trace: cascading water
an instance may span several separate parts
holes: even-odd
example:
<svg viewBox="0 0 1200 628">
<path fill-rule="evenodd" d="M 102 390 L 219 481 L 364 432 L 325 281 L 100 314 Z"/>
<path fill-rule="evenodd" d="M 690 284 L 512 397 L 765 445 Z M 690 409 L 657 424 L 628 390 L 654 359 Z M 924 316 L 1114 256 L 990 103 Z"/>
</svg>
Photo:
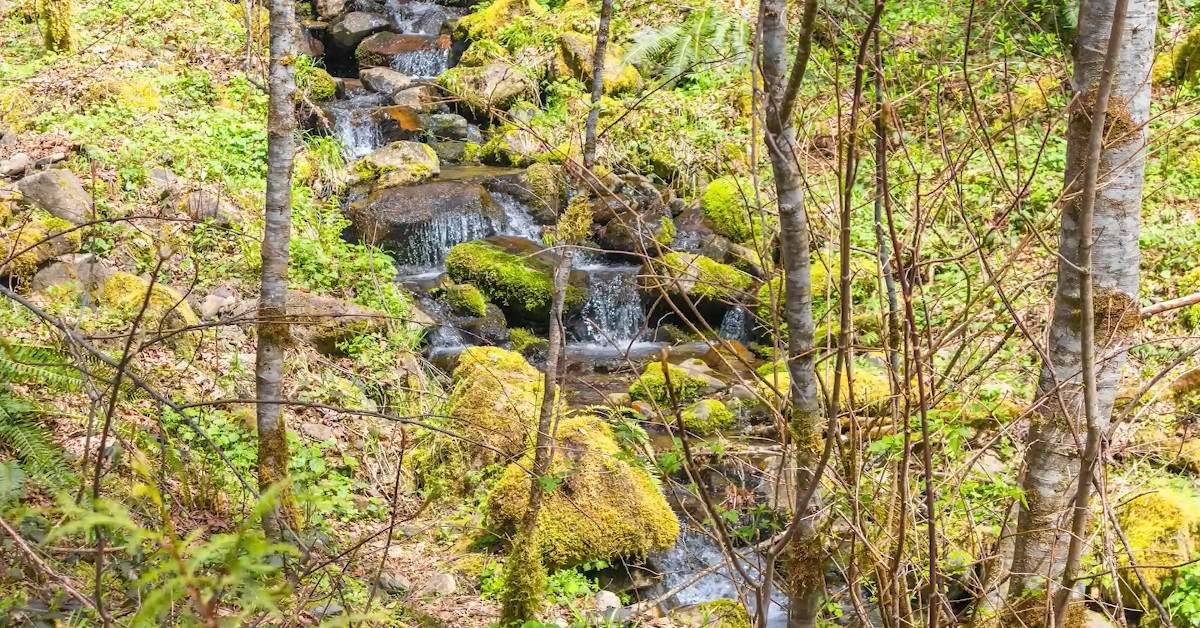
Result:
<svg viewBox="0 0 1200 628">
<path fill-rule="evenodd" d="M 431 79 L 436 77 L 449 68 L 450 52 L 449 48 L 435 49 L 419 50 L 397 54 L 392 57 L 390 65 L 392 69 L 415 78 Z"/>
<path fill-rule="evenodd" d="M 507 227 L 502 235 L 511 235 L 520 237 L 540 243 L 542 229 L 534 220 L 523 204 L 512 195 L 505 193 L 494 191 L 490 195 L 502 208 L 506 217 Z"/>
<path fill-rule="evenodd" d="M 725 564 L 726 560 L 719 546 L 709 537 L 685 526 L 673 547 L 653 557 L 654 564 L 664 576 L 661 586 L 665 592 L 693 580 L 697 573 L 717 564 Z M 672 606 L 682 606 L 722 599 L 739 599 L 739 586 L 726 565 L 700 578 L 677 594 L 668 602 Z M 787 600 L 782 592 L 773 589 L 771 606 L 768 613 L 768 626 L 781 628 L 787 625 Z M 757 571 L 752 565 L 747 565 L 747 570 L 753 577 Z M 743 586 L 743 592 L 749 592 Z M 752 598 L 748 601 L 753 604 Z"/>
<path fill-rule="evenodd" d="M 645 323 L 641 297 L 637 289 L 637 279 L 641 266 L 586 266 L 589 276 L 589 295 L 583 310 L 583 326 L 579 339 L 584 342 L 621 349 L 640 339 Z"/>
<path fill-rule="evenodd" d="M 731 340 L 735 340 L 744 345 L 749 345 L 749 330 L 748 326 L 749 318 L 749 314 L 745 308 L 734 306 L 729 309 L 723 317 L 721 326 L 719 332 L 720 337 Z"/>
<path fill-rule="evenodd" d="M 389 0 L 386 4 L 387 14 L 396 32 L 405 34 L 438 35 L 441 31 L 442 26 L 447 20 L 460 18 L 463 12 L 431 2 L 416 0 L 401 2 L 397 0 Z"/>
<path fill-rule="evenodd" d="M 408 240 L 412 243 L 407 249 L 396 254 L 397 263 L 417 269 L 433 269 L 442 267 L 451 248 L 458 244 L 496 235 L 498 231 L 497 225 L 490 219 L 476 212 L 440 214 L 420 227 Z"/>
<path fill-rule="evenodd" d="M 349 98 L 335 102 L 328 109 L 334 123 L 334 135 L 341 141 L 348 160 L 356 160 L 381 147 L 383 142 L 381 130 L 372 117 L 372 110 L 382 104 L 384 98 L 381 94 L 366 93 L 353 95 Z"/>
</svg>

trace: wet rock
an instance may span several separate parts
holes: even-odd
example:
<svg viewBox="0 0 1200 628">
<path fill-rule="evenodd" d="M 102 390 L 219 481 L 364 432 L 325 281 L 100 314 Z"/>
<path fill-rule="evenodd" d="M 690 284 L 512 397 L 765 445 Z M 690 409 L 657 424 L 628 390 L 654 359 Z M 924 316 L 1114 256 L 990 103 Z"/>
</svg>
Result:
<svg viewBox="0 0 1200 628">
<path fill-rule="evenodd" d="M 412 82 L 410 77 L 400 72 L 383 67 L 364 68 L 360 73 L 360 80 L 366 88 L 381 94 L 392 96 L 409 87 Z"/>
<path fill-rule="evenodd" d="M 628 406 L 631 402 L 631 396 L 626 392 L 613 392 L 606 395 L 606 399 L 609 405 L 614 406 Z"/>
<path fill-rule="evenodd" d="M 319 58 L 323 56 L 325 52 L 325 46 L 322 39 L 326 24 L 322 23 L 315 23 L 320 26 L 307 26 L 314 24 L 310 22 L 299 24 L 296 42 L 298 54 L 305 55 L 314 58 Z"/>
<path fill-rule="evenodd" d="M 440 165 L 435 152 L 427 145 L 418 142 L 406 141 L 397 141 L 374 151 L 355 164 L 355 171 L 364 179 L 373 179 L 374 190 L 419 183 L 440 173 Z"/>
<path fill-rule="evenodd" d="M 313 7 L 317 15 L 325 19 L 333 17 L 341 13 L 344 9 L 346 4 L 345 0 L 313 0 Z"/>
<path fill-rule="evenodd" d="M 378 130 L 383 141 L 390 142 L 419 139 L 425 135 L 425 125 L 417 111 L 409 107 L 395 105 L 374 109 L 371 113 L 372 119 Z"/>
<path fill-rule="evenodd" d="M 498 306 L 489 303 L 485 307 L 485 312 L 484 316 L 471 319 L 458 325 L 469 344 L 503 345 L 510 341 L 510 333 L 506 326 L 507 322 L 503 313 Z"/>
<path fill-rule="evenodd" d="M 463 116 L 455 114 L 431 114 L 420 117 L 429 134 L 436 138 L 444 140 L 467 140 L 468 122 Z"/>
<path fill-rule="evenodd" d="M 41 207 L 53 216 L 67 221 L 75 225 L 85 222 L 90 214 L 91 201 L 90 197 L 80 181 L 71 171 L 64 169 L 52 169 L 26 176 L 18 182 L 17 187 L 22 196 L 23 202 Z"/>
<path fill-rule="evenodd" d="M 438 573 L 423 584 L 417 593 L 420 596 L 431 595 L 444 596 L 453 595 L 457 590 L 457 583 L 453 575 L 444 573 Z"/>
<path fill-rule="evenodd" d="M 288 311 L 292 334 L 296 338 L 313 346 L 319 351 L 326 354 L 337 354 L 337 343 L 357 336 L 386 330 L 389 321 L 385 314 L 334 297 L 290 290 L 287 295 Z"/>
<path fill-rule="evenodd" d="M 727 388 L 729 385 L 717 377 L 717 373 L 710 367 L 701 360 L 696 358 L 691 358 L 680 363 L 676 366 L 684 371 L 689 377 L 704 381 L 707 390 L 704 392 L 713 392 Z"/>
<path fill-rule="evenodd" d="M 730 389 L 730 394 L 733 398 L 744 401 L 750 401 L 756 399 L 756 396 L 753 390 L 742 384 L 735 384 Z"/>
<path fill-rule="evenodd" d="M 492 108 L 507 110 L 519 100 L 532 97 L 537 90 L 533 79 L 517 68 L 508 65 L 496 63 L 475 67 L 455 67 L 441 74 L 437 82 L 462 100 L 479 114 L 484 115 Z"/>
<path fill-rule="evenodd" d="M 314 616 L 317 620 L 322 620 L 339 616 L 344 613 L 343 607 L 337 604 L 331 602 L 309 608 L 308 612 Z"/>
<path fill-rule="evenodd" d="M 423 35 L 398 34 L 390 32 L 378 32 L 362 40 L 357 49 L 355 55 L 359 63 L 363 67 L 383 66 L 392 67 L 394 61 L 397 57 L 411 53 L 446 50 L 451 46 L 450 38 L 446 36 L 431 37 Z"/>
<path fill-rule="evenodd" d="M 598 237 L 599 244 L 606 249 L 618 251 L 635 252 L 644 251 L 653 255 L 659 246 L 665 246 L 669 244 L 674 233 L 674 226 L 664 206 L 660 204 L 652 211 L 640 211 L 636 209 L 624 209 L 632 204 L 626 203 L 600 231 Z"/>
<path fill-rule="evenodd" d="M 703 362 L 717 372 L 728 374 L 746 370 L 748 365 L 753 364 L 754 356 L 739 341 L 726 339 L 719 344 L 713 345 L 702 357 Z"/>
<path fill-rule="evenodd" d="M 728 239 L 715 233 L 711 227 L 705 222 L 701 208 L 696 204 L 684 209 L 674 220 L 676 235 L 672 243 L 672 249 L 683 252 L 692 253 L 705 256 L 720 262 L 728 262 L 730 243 Z"/>
<path fill-rule="evenodd" d="M 390 24 L 388 20 L 382 16 L 371 13 L 359 11 L 354 11 L 347 14 L 328 31 L 328 36 L 332 44 L 343 50 L 354 50 L 367 38 L 388 28 Z"/>
<path fill-rule="evenodd" d="M 503 210 L 481 185 L 466 182 L 446 181 L 413 186 L 384 188 L 347 207 L 347 216 L 352 223 L 345 236 L 380 246 L 395 254 L 399 263 L 436 265 L 445 253 L 439 234 L 455 233 L 473 237 L 489 235 L 505 221 Z"/>
<path fill-rule="evenodd" d="M 430 141 L 430 145 L 438 156 L 440 161 L 450 163 L 460 163 L 466 160 L 466 142 L 458 141 L 436 141 Z"/>
<path fill-rule="evenodd" d="M 32 160 L 27 153 L 15 153 L 8 158 L 0 161 L 0 178 L 14 177 L 23 175 L 32 164 Z"/>
<path fill-rule="evenodd" d="M 411 588 L 410 581 L 405 576 L 394 570 L 389 569 L 380 574 L 378 582 L 379 588 L 385 592 L 392 595 L 405 595 Z"/>
<path fill-rule="evenodd" d="M 392 102 L 397 105 L 404 106 L 419 112 L 427 112 L 436 108 L 437 94 L 434 88 L 427 84 L 418 84 L 406 88 L 399 91 L 392 96 Z"/>
</svg>

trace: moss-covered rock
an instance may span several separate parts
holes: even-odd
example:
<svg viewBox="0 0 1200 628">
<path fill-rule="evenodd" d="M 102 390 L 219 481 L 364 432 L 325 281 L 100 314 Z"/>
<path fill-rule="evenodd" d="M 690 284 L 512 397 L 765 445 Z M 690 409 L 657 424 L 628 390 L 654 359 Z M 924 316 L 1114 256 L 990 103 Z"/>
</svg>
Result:
<svg viewBox="0 0 1200 628">
<path fill-rule="evenodd" d="M 1175 82 L 1189 82 L 1195 80 L 1200 71 L 1200 26 L 1194 28 L 1166 53 L 1158 56 L 1152 67 L 1152 80 L 1154 84 L 1159 85 Z"/>
<path fill-rule="evenodd" d="M 763 240 L 762 226 L 757 215 L 752 213 L 748 201 L 754 201 L 754 189 L 750 181 L 723 176 L 710 182 L 701 198 L 701 206 L 704 217 L 714 231 L 738 243 L 753 243 L 757 241 L 760 247 Z M 775 229 L 774 220 L 770 217 L 766 217 L 768 232 Z"/>
<path fill-rule="evenodd" d="M 127 272 L 117 272 L 100 283 L 93 292 L 97 303 L 116 312 L 124 319 L 131 320 L 145 307 L 145 312 L 141 320 L 141 328 L 165 332 L 184 329 L 197 325 L 199 320 L 182 296 L 172 288 L 158 283 L 152 284 L 147 280 Z M 199 339 L 196 332 L 185 332 L 173 336 L 169 341 L 176 346 L 194 349 Z"/>
<path fill-rule="evenodd" d="M 535 136 L 527 131 L 514 128 L 506 128 L 492 136 L 479 150 L 478 157 L 483 163 L 505 167 L 522 167 L 531 166 L 537 159 L 540 144 Z"/>
<path fill-rule="evenodd" d="M 443 296 L 443 300 L 455 313 L 463 316 L 480 317 L 484 316 L 487 300 L 476 286 L 468 283 L 449 286 Z"/>
<path fill-rule="evenodd" d="M 595 37 L 567 30 L 559 35 L 554 67 L 555 74 L 560 77 L 573 77 L 590 87 L 592 81 L 595 44 Z M 619 46 L 611 44 L 606 49 L 603 77 L 603 94 L 613 94 L 632 93 L 641 89 L 643 81 L 637 68 L 622 61 L 624 50 Z"/>
<path fill-rule="evenodd" d="M 559 424 L 554 458 L 550 471 L 551 475 L 562 478 L 562 483 L 545 497 L 537 521 L 537 543 L 545 563 L 551 566 L 567 566 L 590 560 L 642 556 L 651 551 L 667 549 L 673 545 L 679 531 L 679 522 L 652 476 L 644 469 L 632 466 L 618 456 L 620 449 L 608 425 L 594 415 L 568 417 Z M 531 455 L 526 455 L 524 460 L 507 468 L 488 498 L 488 523 L 492 530 L 514 532 L 524 516 L 529 496 Z"/>
<path fill-rule="evenodd" d="M 525 173 L 525 180 L 530 193 L 533 198 L 534 212 L 539 219 L 546 223 L 552 223 L 565 205 L 567 188 L 562 166 L 539 162 L 528 167 Z"/>
<path fill-rule="evenodd" d="M 17 226 L 8 231 L 0 243 L 0 251 L 5 251 L 0 261 L 0 276 L 5 276 L 15 279 L 20 284 L 31 279 L 39 266 L 57 257 L 79 251 L 81 244 L 81 231 L 71 231 L 72 225 L 68 221 L 57 218 L 50 218 Z M 51 237 L 59 233 L 63 234 Z"/>
<path fill-rule="evenodd" d="M 671 616 L 694 628 L 751 628 L 751 624 L 749 614 L 744 606 L 738 601 L 731 599 L 719 599 L 701 603 L 691 607 L 673 612 Z"/>
<path fill-rule="evenodd" d="M 331 100 L 336 95 L 336 83 L 332 76 L 324 69 L 310 64 L 298 65 L 295 79 L 297 88 L 303 91 L 312 102 L 321 102 Z"/>
<path fill-rule="evenodd" d="M 657 404 L 662 408 L 669 408 L 671 401 L 661 362 L 653 362 L 648 364 L 640 377 L 634 382 L 629 391 L 631 399 L 640 401 L 653 402 Z M 680 402 L 688 401 L 699 396 L 708 384 L 708 379 L 693 376 L 685 369 L 671 364 L 669 372 L 671 380 L 671 388 Z"/>
<path fill-rule="evenodd" d="M 472 42 L 462 54 L 459 61 L 459 66 L 480 67 L 491 63 L 504 61 L 508 59 L 507 50 L 493 40 L 489 39 L 480 39 Z"/>
<path fill-rule="evenodd" d="M 333 356 L 340 352 L 338 345 L 344 341 L 368 334 L 386 332 L 390 320 L 387 314 L 328 295 L 320 295 L 291 289 L 287 294 L 288 314 L 291 334 L 297 340 L 312 346 L 322 353 Z"/>
<path fill-rule="evenodd" d="M 1127 502 L 1118 513 L 1118 520 L 1129 542 L 1148 588 L 1158 595 L 1165 579 L 1172 575 L 1174 570 L 1156 567 L 1183 563 L 1191 559 L 1200 549 L 1200 500 L 1194 495 L 1181 489 L 1163 487 L 1155 491 L 1142 494 Z M 1139 600 L 1143 609 L 1150 610 L 1145 592 L 1131 572 L 1121 582 L 1123 597 L 1127 607 L 1133 606 L 1132 600 Z M 1118 559 L 1123 563 L 1128 564 L 1128 557 L 1123 554 Z"/>
<path fill-rule="evenodd" d="M 536 85 L 533 79 L 520 68 L 501 63 L 490 63 L 482 66 L 459 66 L 442 73 L 437 80 L 438 84 L 483 116 L 493 109 L 506 110 L 522 99 L 532 99 L 536 93 Z"/>
<path fill-rule="evenodd" d="M 147 113 L 157 111 L 161 106 L 161 97 L 157 89 L 149 82 L 142 79 L 112 79 L 93 82 L 85 90 L 79 103 L 86 107 L 91 107 L 108 104 L 123 110 L 127 110 L 137 113 Z"/>
<path fill-rule="evenodd" d="M 497 0 L 489 5 L 460 19 L 456 26 L 456 33 L 459 37 L 475 40 L 494 39 L 500 29 L 509 24 L 514 17 L 523 16 L 539 17 L 546 15 L 547 10 L 535 0 Z"/>
<path fill-rule="evenodd" d="M 853 381 L 851 385 L 847 385 L 847 377 L 843 375 L 839 394 L 841 407 L 846 408 L 852 397 L 856 413 L 872 416 L 888 414 L 891 396 L 890 381 L 886 368 L 866 359 L 855 358 L 852 369 Z M 759 394 L 777 408 L 782 398 L 775 393 L 786 394 L 790 385 L 790 374 L 782 360 L 761 367 L 756 371 L 767 380 L 758 382 Z M 822 370 L 818 373 L 824 399 L 830 399 L 833 394 L 834 381 L 833 364 L 831 361 L 827 370 Z"/>
<path fill-rule="evenodd" d="M 827 266 L 820 261 L 814 259 L 810 266 L 810 282 L 814 319 L 819 322 L 832 312 L 835 318 L 838 305 L 837 297 L 840 287 L 840 274 L 839 265 L 835 262 Z M 783 274 L 778 274 L 759 287 L 754 313 L 762 324 L 769 325 L 778 319 L 780 332 L 786 337 L 786 325 L 783 307 L 785 296 L 785 283 Z M 855 304 L 864 303 L 874 295 L 876 286 L 873 270 L 857 264 L 852 263 L 851 280 L 851 293 Z M 835 324 L 831 329 L 836 333 L 838 328 Z M 867 320 L 863 319 L 862 323 L 866 326 Z"/>
<path fill-rule="evenodd" d="M 717 262 L 705 256 L 678 252 L 673 252 L 665 256 L 660 264 L 665 275 L 673 279 L 669 287 L 670 292 L 685 294 L 694 299 L 721 301 L 743 301 L 744 293 L 751 288 L 753 281 L 751 276 L 731 266 Z"/>
<path fill-rule="evenodd" d="M 542 375 L 527 363 L 519 354 L 494 347 L 469 347 L 461 354 L 454 374 L 456 383 L 445 414 L 449 417 L 443 427 L 452 435 L 432 432 L 424 436 L 413 453 L 413 463 L 417 474 L 428 488 L 451 495 L 458 495 L 471 488 L 471 475 L 489 465 L 508 460 L 525 452 L 536 421 L 542 394 Z"/>
<path fill-rule="evenodd" d="M 538 255 L 519 256 L 505 252 L 498 246 L 486 241 L 479 240 L 452 247 L 446 261 L 446 267 L 452 279 L 459 283 L 472 283 L 479 288 L 489 301 L 499 306 L 510 322 L 516 325 L 533 322 L 539 329 L 548 325 L 550 308 L 553 296 L 552 264 Z M 568 285 L 564 306 L 565 311 L 572 312 L 582 307 L 585 297 L 584 291 L 578 285 Z"/>
<path fill-rule="evenodd" d="M 713 399 L 703 399 L 690 406 L 681 413 L 684 428 L 689 432 L 701 436 L 706 436 L 732 427 L 735 419 L 733 412 L 721 401 Z"/>
<path fill-rule="evenodd" d="M 436 153 L 428 144 L 410 141 L 398 141 L 376 150 L 364 157 L 354 164 L 354 170 L 361 181 L 373 181 L 376 189 L 420 183 L 440 173 L 440 163 Z"/>
</svg>

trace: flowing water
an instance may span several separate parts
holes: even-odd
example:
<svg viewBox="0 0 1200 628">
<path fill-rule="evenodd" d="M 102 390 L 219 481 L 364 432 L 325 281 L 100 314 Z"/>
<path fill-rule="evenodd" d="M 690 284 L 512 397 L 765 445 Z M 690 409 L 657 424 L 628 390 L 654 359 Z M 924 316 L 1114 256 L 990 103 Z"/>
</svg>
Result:
<svg viewBox="0 0 1200 628">
<path fill-rule="evenodd" d="M 430 270 L 443 268 L 447 256 L 451 248 L 458 244 L 495 235 L 500 231 L 494 221 L 477 212 L 436 214 L 429 222 L 422 225 L 409 239 L 412 244 L 403 251 L 396 253 L 396 260 L 399 264 L 418 269 Z"/>
<path fill-rule="evenodd" d="M 750 319 L 748 311 L 742 307 L 735 306 L 730 308 L 723 317 L 721 326 L 719 332 L 720 337 L 731 340 L 736 340 L 744 346 L 750 345 L 750 334 L 749 323 Z"/>
<path fill-rule="evenodd" d="M 507 225 L 503 234 L 521 237 L 541 244 L 542 227 L 536 223 L 526 207 L 517 199 L 509 194 L 494 191 L 490 193 L 493 199 L 503 208 L 506 218 Z"/>
<path fill-rule="evenodd" d="M 641 339 L 645 322 L 641 296 L 637 289 L 637 280 L 641 266 L 589 266 L 580 268 L 588 272 L 590 291 L 582 313 L 583 322 L 580 338 L 581 342 L 616 348 L 624 348 Z"/>
<path fill-rule="evenodd" d="M 436 77 L 449 68 L 450 51 L 447 47 L 442 49 L 420 50 L 393 55 L 390 64 L 392 69 L 415 78 L 431 79 Z"/>
<path fill-rule="evenodd" d="M 372 93 L 361 93 L 336 102 L 330 106 L 328 110 L 334 122 L 334 135 L 342 144 L 347 159 L 353 161 L 363 157 L 382 146 L 382 134 L 378 125 L 372 118 L 373 109 L 383 104 L 384 95 Z"/>
</svg>

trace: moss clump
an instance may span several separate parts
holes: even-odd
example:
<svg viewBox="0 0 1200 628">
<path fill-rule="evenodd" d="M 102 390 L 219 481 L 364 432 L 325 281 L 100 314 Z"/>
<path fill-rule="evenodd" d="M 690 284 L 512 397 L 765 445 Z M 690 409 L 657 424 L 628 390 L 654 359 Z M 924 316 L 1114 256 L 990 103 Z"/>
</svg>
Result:
<svg viewBox="0 0 1200 628">
<path fill-rule="evenodd" d="M 501 595 L 502 604 L 500 625 L 509 626 L 535 620 L 544 603 L 546 574 L 540 555 L 540 547 L 535 540 L 522 535 L 514 539 L 510 553 L 503 567 L 504 583 Z"/>
<path fill-rule="evenodd" d="M 460 57 L 459 65 L 469 67 L 482 66 L 492 62 L 504 60 L 508 57 L 507 50 L 501 45 L 490 39 L 479 39 L 472 42 Z"/>
<path fill-rule="evenodd" d="M 85 91 L 80 101 L 83 106 L 99 106 L 105 104 L 110 104 L 119 108 L 142 113 L 156 112 L 161 106 L 161 98 L 157 89 L 149 82 L 137 79 L 125 80 L 114 79 L 99 81 L 91 84 Z"/>
<path fill-rule="evenodd" d="M 814 319 L 819 321 L 838 309 L 838 294 L 840 286 L 840 266 L 834 262 L 828 266 L 815 259 L 810 266 L 810 291 L 812 299 Z M 760 286 L 754 311 L 759 320 L 765 324 L 773 324 L 772 298 L 781 331 L 786 336 L 786 325 L 783 306 L 785 295 L 783 274 L 774 277 Z M 868 300 L 874 294 L 876 286 L 873 274 L 866 268 L 852 263 L 851 278 L 851 292 L 854 303 L 859 304 Z"/>
<path fill-rule="evenodd" d="M 448 403 L 444 428 L 462 438 L 431 432 L 425 435 L 413 452 L 413 466 L 426 487 L 443 494 L 461 495 L 472 486 L 470 475 L 490 465 L 524 454 L 531 436 L 531 426 L 536 423 L 542 392 L 542 376 L 518 354 L 494 347 L 469 347 L 461 353 L 455 373 L 456 385 Z"/>
<path fill-rule="evenodd" d="M 681 413 L 684 428 L 689 432 L 701 436 L 706 436 L 733 426 L 735 417 L 733 413 L 723 402 L 713 399 L 704 399 L 692 405 Z"/>
<path fill-rule="evenodd" d="M 751 628 L 750 618 L 746 609 L 740 602 L 730 599 L 719 599 L 698 604 L 696 608 L 701 614 L 705 628 Z"/>
<path fill-rule="evenodd" d="M 507 253 L 483 240 L 455 245 L 448 254 L 446 264 L 450 277 L 458 283 L 472 283 L 479 287 L 489 301 L 501 307 L 507 317 L 513 320 L 524 320 L 547 324 L 553 293 L 552 269 L 550 264 L 536 257 L 520 257 Z M 583 306 L 584 292 L 576 286 L 568 286 L 563 307 L 568 311 Z"/>
<path fill-rule="evenodd" d="M 1143 494 L 1128 502 L 1118 514 L 1118 519 L 1127 537 L 1135 557 L 1149 588 L 1158 595 L 1165 579 L 1172 575 L 1173 570 L 1151 567 L 1157 565 L 1171 565 L 1186 562 L 1200 549 L 1200 501 L 1194 496 L 1181 490 L 1164 487 L 1154 492 Z M 1130 600 L 1140 600 L 1144 608 L 1149 610 L 1148 600 L 1137 579 L 1130 573 L 1121 582 L 1123 596 L 1128 607 Z M 1126 565 L 1129 558 L 1123 555 L 1120 560 Z"/>
<path fill-rule="evenodd" d="M 77 38 L 73 24 L 73 8 L 71 0 L 38 0 L 37 4 L 45 49 L 53 52 L 66 53 L 73 52 L 77 46 Z"/>
<path fill-rule="evenodd" d="M 471 284 L 459 284 L 451 286 L 446 290 L 443 298 L 445 303 L 458 314 L 467 316 L 478 317 L 484 316 L 487 301 L 478 288 Z"/>
<path fill-rule="evenodd" d="M 520 130 L 510 128 L 491 137 L 479 150 L 479 159 L 485 163 L 505 167 L 534 167 L 536 159 L 532 151 L 536 148 L 536 141 L 530 139 Z"/>
<path fill-rule="evenodd" d="M 716 232 L 738 243 L 746 243 L 763 242 L 763 236 L 760 223 L 757 216 L 751 219 L 752 214 L 748 201 L 754 199 L 754 191 L 749 181 L 724 176 L 710 182 L 701 198 L 701 207 L 704 217 Z M 766 217 L 768 229 L 774 229 L 773 221 L 770 217 Z"/>
<path fill-rule="evenodd" d="M 608 425 L 594 415 L 567 417 L 558 427 L 555 455 L 550 471 L 551 475 L 562 478 L 561 484 L 546 496 L 537 519 L 537 542 L 543 561 L 549 566 L 567 566 L 594 559 L 644 556 L 647 552 L 672 547 L 679 532 L 679 522 L 653 478 L 644 469 L 631 466 L 618 456 L 620 449 Z M 531 462 L 531 455 L 526 455 L 524 460 L 507 468 L 488 498 L 488 524 L 494 530 L 510 532 L 520 525 L 528 503 L 530 480 L 527 470 Z"/>
<path fill-rule="evenodd" d="M 752 280 L 751 276 L 731 266 L 717 262 L 705 256 L 676 252 L 664 256 L 662 263 L 664 273 L 676 280 L 672 286 L 672 290 L 677 290 L 694 298 L 727 301 L 737 300 L 740 295 L 751 288 Z"/>
<path fill-rule="evenodd" d="M 295 79 L 297 87 L 305 92 L 308 98 L 316 103 L 330 100 L 336 95 L 336 83 L 332 76 L 325 70 L 310 63 L 298 64 Z"/>
<path fill-rule="evenodd" d="M 1195 80 L 1200 71 L 1200 26 L 1194 28 L 1177 44 L 1166 53 L 1157 57 L 1152 68 L 1152 80 L 1155 85 L 1160 85 L 1172 82 L 1189 82 Z"/>
<path fill-rule="evenodd" d="M 15 131 L 22 131 L 29 125 L 35 112 L 35 106 L 33 101 L 26 93 L 24 89 L 14 88 L 0 92 L 0 121 L 10 127 Z"/>
<path fill-rule="evenodd" d="M 526 182 L 532 194 L 546 211 L 547 217 L 557 215 L 566 195 L 566 188 L 562 173 L 562 167 L 546 163 L 539 162 L 528 167 L 525 174 Z"/>
<path fill-rule="evenodd" d="M 648 364 L 639 379 L 631 386 L 629 392 L 631 399 L 656 403 L 662 407 L 669 407 L 671 402 L 670 396 L 660 361 Z M 671 386 L 677 399 L 682 402 L 695 399 L 708 384 L 706 379 L 692 376 L 685 369 L 672 365 L 669 372 L 671 380 Z"/>
<path fill-rule="evenodd" d="M 152 286 L 148 280 L 126 272 L 118 272 L 101 283 L 94 291 L 94 296 L 99 304 L 117 312 L 125 319 L 132 320 L 146 303 L 146 310 L 141 323 L 143 329 L 179 330 L 199 325 L 199 320 L 181 295 L 170 287 L 156 283 Z M 186 332 L 173 337 L 177 345 L 194 348 L 198 341 L 197 332 Z"/>
<path fill-rule="evenodd" d="M 488 39 L 493 39 L 503 27 L 509 24 L 517 16 L 530 16 L 537 17 L 544 16 L 547 12 L 545 8 L 535 0 L 498 0 L 482 9 L 468 15 L 459 20 L 456 27 L 456 32 L 459 37 L 475 40 Z"/>
<path fill-rule="evenodd" d="M 466 142 L 464 149 L 463 162 L 479 162 L 479 152 L 481 147 L 478 143 Z"/>
<path fill-rule="evenodd" d="M 510 346 L 512 351 L 519 353 L 523 353 L 525 349 L 538 343 L 542 340 L 531 331 L 523 328 L 514 328 L 510 330 Z"/>
<path fill-rule="evenodd" d="M 58 218 L 49 218 L 14 227 L 7 235 L 5 244 L 0 244 L 0 250 L 5 254 L 0 259 L 0 276 L 8 276 L 20 283 L 32 278 L 39 265 L 60 256 L 79 251 L 81 244 L 81 231 L 75 230 L 69 222 Z M 57 233 L 64 234 L 50 238 Z"/>
</svg>

